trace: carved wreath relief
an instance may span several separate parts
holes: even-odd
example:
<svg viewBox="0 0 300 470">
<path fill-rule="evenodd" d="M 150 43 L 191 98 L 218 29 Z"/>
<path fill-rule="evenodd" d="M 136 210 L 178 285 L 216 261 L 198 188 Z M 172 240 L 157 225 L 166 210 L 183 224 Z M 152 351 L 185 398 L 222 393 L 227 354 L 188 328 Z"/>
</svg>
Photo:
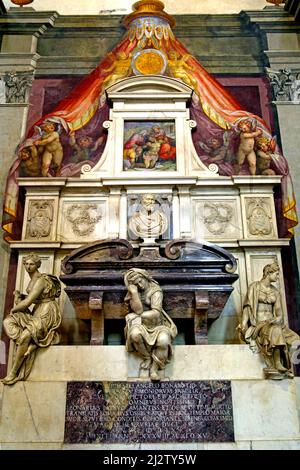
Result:
<svg viewBox="0 0 300 470">
<path fill-rule="evenodd" d="M 41 201 L 30 201 L 29 205 L 29 209 L 27 219 L 27 229 L 26 236 L 33 238 L 42 238 L 50 236 L 53 217 L 53 200 L 43 200 Z"/>
<path fill-rule="evenodd" d="M 99 214 L 98 207 L 96 204 L 73 204 L 67 209 L 66 216 L 67 219 L 70 223 L 72 228 L 73 233 L 79 237 L 82 237 L 90 235 L 94 232 L 96 224 L 102 219 L 102 214 Z"/>
<path fill-rule="evenodd" d="M 246 210 L 247 214 L 247 218 L 249 233 L 256 236 L 258 235 L 265 236 L 270 235 L 273 231 L 271 210 L 269 202 L 261 198 L 257 199 L 252 199 L 248 201 Z"/>
<path fill-rule="evenodd" d="M 228 204 L 217 202 L 219 203 L 206 202 L 204 205 L 204 223 L 206 227 L 209 232 L 215 235 L 220 235 L 224 233 L 233 217 L 233 207 Z"/>
</svg>

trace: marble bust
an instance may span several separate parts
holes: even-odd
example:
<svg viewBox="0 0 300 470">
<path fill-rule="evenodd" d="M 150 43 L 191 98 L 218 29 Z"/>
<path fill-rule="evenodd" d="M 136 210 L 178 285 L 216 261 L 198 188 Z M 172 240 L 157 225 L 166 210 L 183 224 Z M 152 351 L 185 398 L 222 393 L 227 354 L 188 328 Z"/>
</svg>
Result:
<svg viewBox="0 0 300 470">
<path fill-rule="evenodd" d="M 155 208 L 155 196 L 152 194 L 144 194 L 141 200 L 141 204 L 137 211 L 135 212 L 129 220 L 129 229 L 138 237 L 146 239 L 153 239 L 157 238 L 161 235 L 167 230 L 168 226 L 168 221 L 167 217 L 163 211 L 159 208 Z"/>
</svg>

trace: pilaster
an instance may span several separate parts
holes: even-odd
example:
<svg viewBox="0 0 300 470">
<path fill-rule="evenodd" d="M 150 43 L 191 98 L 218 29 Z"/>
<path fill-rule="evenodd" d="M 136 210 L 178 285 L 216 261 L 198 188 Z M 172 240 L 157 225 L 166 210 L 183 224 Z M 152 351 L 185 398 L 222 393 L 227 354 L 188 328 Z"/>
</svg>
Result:
<svg viewBox="0 0 300 470">
<path fill-rule="evenodd" d="M 38 61 L 40 57 L 37 53 L 38 39 L 48 28 L 53 26 L 58 14 L 54 12 L 36 12 L 31 8 L 11 8 L 7 13 L 0 16 L 0 27 L 4 32 L 2 39 L 0 54 L 0 112 L 1 132 L 0 155 L 0 215 L 2 219 L 2 211 L 5 188 L 5 184 L 11 164 L 15 158 L 14 150 L 25 134 L 29 104 L 29 93 L 34 77 Z M 0 229 L 0 266 L 2 267 L 0 277 L 0 327 L 2 322 L 10 252 L 8 247 L 2 240 L 2 229 Z"/>
</svg>

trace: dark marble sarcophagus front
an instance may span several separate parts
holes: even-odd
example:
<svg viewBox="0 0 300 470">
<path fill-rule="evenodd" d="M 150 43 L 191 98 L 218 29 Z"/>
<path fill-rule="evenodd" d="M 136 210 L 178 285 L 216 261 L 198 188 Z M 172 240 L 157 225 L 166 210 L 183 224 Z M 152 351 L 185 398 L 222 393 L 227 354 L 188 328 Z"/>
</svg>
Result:
<svg viewBox="0 0 300 470">
<path fill-rule="evenodd" d="M 60 278 L 66 286 L 66 291 L 75 309 L 77 318 L 91 322 L 90 344 L 97 345 L 104 344 L 106 320 L 118 320 L 125 327 L 125 316 L 128 312 L 128 308 L 124 301 L 126 290 L 124 283 L 124 275 L 129 268 L 145 268 L 162 287 L 164 294 L 164 308 L 174 320 L 182 325 L 184 330 L 192 329 L 189 344 L 207 344 L 207 331 L 210 324 L 219 317 L 233 289 L 232 284 L 237 279 L 235 258 L 225 250 L 207 242 L 200 243 L 184 240 L 173 240 L 164 247 L 153 246 L 134 248 L 127 240 L 117 239 L 113 240 L 104 240 L 86 245 L 74 251 L 63 260 L 62 267 L 64 274 Z"/>
</svg>

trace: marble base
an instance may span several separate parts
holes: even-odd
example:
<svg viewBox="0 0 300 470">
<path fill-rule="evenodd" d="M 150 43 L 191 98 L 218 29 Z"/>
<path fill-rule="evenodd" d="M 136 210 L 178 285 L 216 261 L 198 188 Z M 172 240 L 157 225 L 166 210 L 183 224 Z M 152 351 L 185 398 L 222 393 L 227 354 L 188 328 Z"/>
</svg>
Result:
<svg viewBox="0 0 300 470">
<path fill-rule="evenodd" d="M 127 381 L 128 371 L 127 355 L 124 347 L 57 346 L 39 352 L 29 380 L 10 386 L 0 385 L 0 401 L 2 396 L 2 415 L 0 419 L 0 445 L 2 450 L 33 449 L 95 449 L 112 450 L 116 449 L 133 450 L 143 449 L 174 450 L 192 449 L 196 450 L 271 449 L 299 449 L 300 445 L 300 378 L 278 382 L 264 380 L 262 371 L 263 365 L 257 355 L 253 355 L 245 345 L 225 345 L 223 346 L 176 346 L 171 371 L 171 380 L 231 380 L 235 442 L 216 443 L 212 442 L 160 443 L 134 443 L 64 444 L 64 434 L 67 385 L 67 381 Z"/>
<path fill-rule="evenodd" d="M 41 443 L 41 445 L 62 442 L 64 435 L 65 408 L 66 400 L 66 383 L 49 382 L 45 383 L 25 382 L 19 382 L 12 386 L 5 386 L 4 389 L 2 407 L 2 416 L 0 424 L 0 442 L 3 444 L 8 443 L 12 444 L 21 443 Z"/>
<path fill-rule="evenodd" d="M 133 354 L 129 356 L 124 346 L 53 346 L 45 350 L 39 350 L 29 380 L 34 381 L 75 381 L 79 380 L 94 381 L 124 381 L 139 377 L 139 371 L 140 359 Z M 217 345 L 183 346 L 174 346 L 174 355 L 172 360 L 165 370 L 165 377 L 174 380 L 259 380 L 264 379 L 263 369 L 264 364 L 258 355 L 252 353 L 246 345 Z"/>
<path fill-rule="evenodd" d="M 232 390 L 235 430 L 235 436 L 237 441 L 246 440 L 281 440 L 290 439 L 295 440 L 300 439 L 300 431 L 297 406 L 296 387 L 296 380 L 270 381 L 272 380 L 250 381 L 232 381 Z"/>
</svg>

